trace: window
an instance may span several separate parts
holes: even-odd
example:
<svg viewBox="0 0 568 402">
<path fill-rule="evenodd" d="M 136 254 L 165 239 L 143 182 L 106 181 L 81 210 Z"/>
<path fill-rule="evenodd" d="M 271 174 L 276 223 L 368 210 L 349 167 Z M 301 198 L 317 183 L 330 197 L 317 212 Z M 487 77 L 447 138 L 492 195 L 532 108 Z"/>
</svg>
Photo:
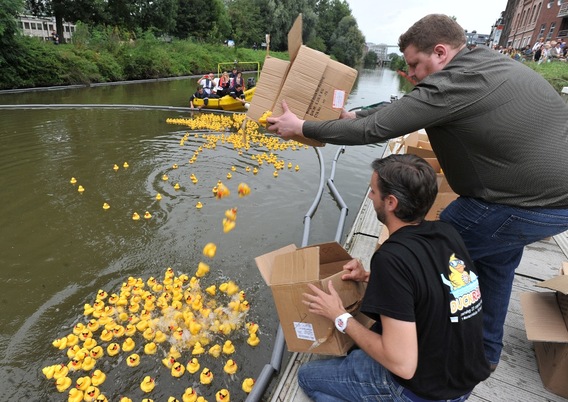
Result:
<svg viewBox="0 0 568 402">
<path fill-rule="evenodd" d="M 65 26 L 65 32 L 71 32 L 69 30 L 69 26 Z"/>
<path fill-rule="evenodd" d="M 551 9 L 549 8 L 551 8 L 553 3 L 554 3 L 554 0 L 549 0 L 547 6 L 547 8 Z"/>
<path fill-rule="evenodd" d="M 30 23 L 28 22 L 24 22 L 24 28 L 26 29 L 30 29 Z"/>
<path fill-rule="evenodd" d="M 542 24 L 540 29 L 539 36 L 538 34 L 539 38 L 542 37 L 543 37 L 546 26 L 546 24 Z"/>
<path fill-rule="evenodd" d="M 49 24 L 49 30 L 52 31 L 54 30 L 54 28 L 53 24 Z"/>
<path fill-rule="evenodd" d="M 547 35 L 546 40 L 550 40 L 552 37 L 553 32 L 555 28 L 555 22 L 552 22 L 549 31 Z"/>
</svg>

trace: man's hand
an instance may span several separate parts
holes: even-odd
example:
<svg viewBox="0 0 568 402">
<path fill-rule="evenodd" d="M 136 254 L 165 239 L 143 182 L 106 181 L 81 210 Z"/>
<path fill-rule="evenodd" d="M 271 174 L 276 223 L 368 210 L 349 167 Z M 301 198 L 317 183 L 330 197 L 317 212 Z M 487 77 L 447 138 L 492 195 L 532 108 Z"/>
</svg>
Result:
<svg viewBox="0 0 568 402">
<path fill-rule="evenodd" d="M 304 120 L 299 119 L 294 113 L 289 110 L 287 104 L 283 99 L 282 106 L 284 112 L 281 116 L 277 117 L 270 116 L 267 120 L 268 125 L 267 130 L 274 133 L 284 139 L 287 140 L 291 139 L 294 135 L 303 137 L 302 127 L 303 127 Z"/>
<path fill-rule="evenodd" d="M 356 117 L 356 113 L 355 111 L 351 111 L 351 112 L 344 109 L 343 109 L 341 113 L 339 118 L 342 119 L 355 119 Z"/>
<path fill-rule="evenodd" d="M 334 321 L 336 317 L 346 312 L 345 308 L 343 306 L 341 299 L 333 286 L 332 281 L 328 281 L 329 294 L 312 284 L 308 284 L 313 294 L 305 293 L 303 295 L 303 303 L 308 306 L 309 312 L 314 313 L 327 318 L 332 321 Z"/>
<path fill-rule="evenodd" d="M 353 259 L 347 263 L 343 267 L 343 269 L 349 271 L 349 272 L 342 275 L 342 280 L 351 280 L 359 282 L 368 282 L 369 278 L 369 273 L 364 268 L 360 260 L 358 259 Z"/>
</svg>

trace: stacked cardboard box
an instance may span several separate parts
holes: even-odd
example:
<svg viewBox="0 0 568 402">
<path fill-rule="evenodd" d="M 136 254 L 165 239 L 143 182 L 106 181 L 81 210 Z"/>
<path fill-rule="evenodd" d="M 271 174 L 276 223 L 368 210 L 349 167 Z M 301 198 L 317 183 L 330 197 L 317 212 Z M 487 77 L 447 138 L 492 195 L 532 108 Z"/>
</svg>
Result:
<svg viewBox="0 0 568 402">
<path fill-rule="evenodd" d="M 564 262 L 559 276 L 536 285 L 551 291 L 547 292 L 529 292 L 521 294 L 521 302 L 524 318 L 527 338 L 533 342 L 539 371 L 543 384 L 549 391 L 568 399 L 568 269 L 568 262 Z"/>
</svg>

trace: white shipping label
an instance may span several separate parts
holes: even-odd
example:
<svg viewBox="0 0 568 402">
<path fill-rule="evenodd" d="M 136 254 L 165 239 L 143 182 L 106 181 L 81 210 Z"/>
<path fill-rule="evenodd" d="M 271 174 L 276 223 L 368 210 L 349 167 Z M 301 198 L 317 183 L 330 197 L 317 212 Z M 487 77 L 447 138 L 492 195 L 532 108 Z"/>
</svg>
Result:
<svg viewBox="0 0 568 402">
<path fill-rule="evenodd" d="M 312 341 L 316 341 L 314 330 L 312 324 L 308 323 L 298 322 L 294 322 L 294 326 L 297 338 L 300 339 Z"/>
<path fill-rule="evenodd" d="M 332 108 L 337 109 L 342 109 L 344 106 L 346 96 L 345 91 L 341 90 L 334 90 Z"/>
</svg>

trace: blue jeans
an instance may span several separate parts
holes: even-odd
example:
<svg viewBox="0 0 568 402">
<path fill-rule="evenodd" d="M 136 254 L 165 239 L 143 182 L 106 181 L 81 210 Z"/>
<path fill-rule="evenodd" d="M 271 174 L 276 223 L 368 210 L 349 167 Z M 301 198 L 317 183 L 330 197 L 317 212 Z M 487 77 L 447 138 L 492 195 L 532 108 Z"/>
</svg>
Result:
<svg viewBox="0 0 568 402">
<path fill-rule="evenodd" d="M 372 401 L 391 402 L 408 402 L 407 398 L 402 395 L 403 387 L 394 382 L 390 374 L 386 369 L 360 349 L 355 349 L 345 357 L 315 360 L 309 362 L 300 367 L 298 374 L 299 385 L 312 400 L 318 402 Z"/>
<path fill-rule="evenodd" d="M 478 272 L 479 281 L 483 304 L 483 324 L 485 353 L 490 363 L 497 364 L 503 347 L 503 329 L 511 293 L 515 270 L 521 261 L 524 246 L 568 230 L 568 209 L 526 208 L 518 208 L 500 204 L 488 203 L 478 199 L 464 197 L 460 197 L 444 209 L 440 216 L 440 220 L 450 223 L 458 230 L 462 237 Z"/>
</svg>

